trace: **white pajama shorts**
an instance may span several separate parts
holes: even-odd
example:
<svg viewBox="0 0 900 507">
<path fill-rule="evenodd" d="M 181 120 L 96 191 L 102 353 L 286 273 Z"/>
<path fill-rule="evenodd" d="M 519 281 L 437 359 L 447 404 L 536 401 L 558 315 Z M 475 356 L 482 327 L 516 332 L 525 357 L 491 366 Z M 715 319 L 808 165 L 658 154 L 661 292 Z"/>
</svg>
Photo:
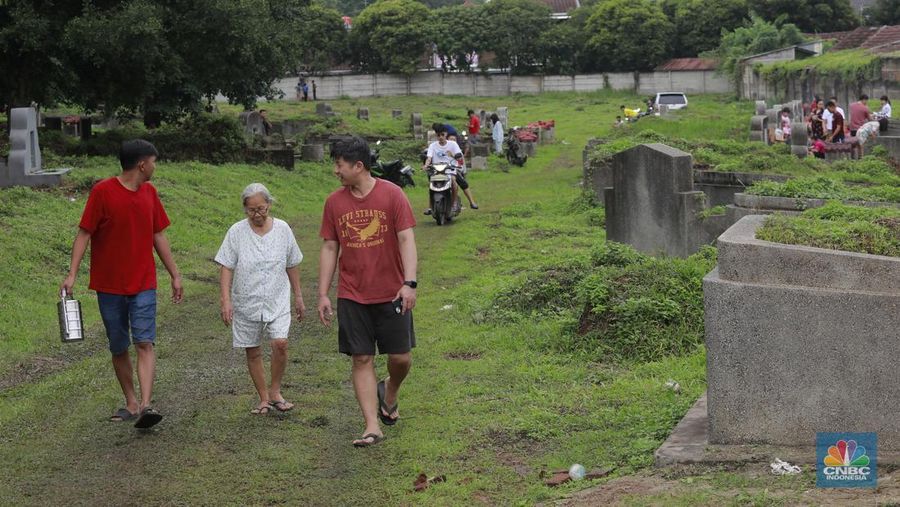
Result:
<svg viewBox="0 0 900 507">
<path fill-rule="evenodd" d="M 286 313 L 269 322 L 245 320 L 237 316 L 234 317 L 232 322 L 233 340 L 233 348 L 248 348 L 261 346 L 264 337 L 269 340 L 276 339 L 287 339 L 291 321 L 291 313 Z"/>
</svg>

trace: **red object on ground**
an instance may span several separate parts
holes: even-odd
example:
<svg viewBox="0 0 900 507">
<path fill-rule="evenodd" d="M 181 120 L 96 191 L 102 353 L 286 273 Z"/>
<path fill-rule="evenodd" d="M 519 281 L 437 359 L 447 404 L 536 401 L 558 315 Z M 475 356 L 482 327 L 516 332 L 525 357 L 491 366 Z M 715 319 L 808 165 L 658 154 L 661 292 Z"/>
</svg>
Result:
<svg viewBox="0 0 900 507">
<path fill-rule="evenodd" d="M 535 142 L 539 139 L 536 133 L 525 129 L 519 130 L 515 133 L 517 139 L 521 142 Z"/>
<path fill-rule="evenodd" d="M 547 129 L 555 127 L 555 120 L 543 120 L 530 123 L 527 126 L 528 129 L 536 129 L 538 128 Z"/>
</svg>

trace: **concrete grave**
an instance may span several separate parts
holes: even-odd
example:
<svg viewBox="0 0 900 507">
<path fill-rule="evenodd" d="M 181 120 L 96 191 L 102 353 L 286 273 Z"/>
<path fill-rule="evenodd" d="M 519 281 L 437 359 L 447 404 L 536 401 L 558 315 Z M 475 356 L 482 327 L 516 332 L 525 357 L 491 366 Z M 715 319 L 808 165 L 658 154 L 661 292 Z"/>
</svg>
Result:
<svg viewBox="0 0 900 507">
<path fill-rule="evenodd" d="M 794 121 L 791 125 L 791 132 L 790 141 L 792 154 L 801 158 L 805 158 L 808 153 L 807 143 L 808 139 L 808 135 L 805 123 Z"/>
<path fill-rule="evenodd" d="M 402 110 L 397 109 L 393 109 L 392 112 L 392 118 L 395 119 L 400 118 L 404 115 L 403 114 Z"/>
<path fill-rule="evenodd" d="M 524 154 L 530 157 L 534 157 L 536 154 L 536 148 L 537 142 L 520 142 L 523 149 Z"/>
<path fill-rule="evenodd" d="M 8 160 L 4 163 L 0 160 L 0 187 L 23 186 L 55 186 L 59 184 L 63 175 L 68 173 L 71 169 L 64 169 L 49 171 L 43 170 L 38 135 L 36 109 L 30 108 L 13 108 L 10 113 L 10 148 Z"/>
<path fill-rule="evenodd" d="M 604 189 L 607 240 L 630 244 L 644 253 L 684 257 L 694 254 L 702 245 L 711 243 L 728 225 L 725 214 L 701 218 L 701 213 L 707 209 L 707 197 L 702 191 L 694 190 L 691 154 L 660 144 L 644 144 L 616 154 L 612 162 L 612 186 Z"/>
<path fill-rule="evenodd" d="M 318 102 L 316 105 L 316 114 L 320 116 L 329 117 L 335 116 L 335 114 L 330 103 L 322 102 Z"/>
<path fill-rule="evenodd" d="M 766 105 L 765 101 L 756 101 L 755 104 L 755 114 L 758 115 L 765 115 L 766 113 Z"/>
<path fill-rule="evenodd" d="M 487 170 L 487 157 L 483 156 L 472 156 L 470 165 L 472 169 L 483 170 Z"/>
<path fill-rule="evenodd" d="M 303 144 L 300 151 L 302 161 L 307 161 L 320 162 L 324 160 L 324 144 Z"/>
<path fill-rule="evenodd" d="M 769 144 L 769 133 L 768 135 L 769 120 L 767 115 L 758 115 L 751 117 L 749 140 L 752 141 L 757 141 Z"/>
<path fill-rule="evenodd" d="M 509 122 L 508 107 L 498 107 L 496 112 L 501 122 L 505 129 L 510 128 Z"/>
<path fill-rule="evenodd" d="M 264 122 L 261 115 L 256 111 L 245 111 L 240 113 L 239 118 L 241 124 L 243 125 L 245 133 L 253 135 L 265 135 L 265 129 Z"/>
<path fill-rule="evenodd" d="M 63 117 L 59 116 L 44 116 L 42 119 L 44 127 L 49 130 L 58 131 L 62 130 Z"/>
<path fill-rule="evenodd" d="M 369 109 L 367 108 L 359 108 L 357 111 L 357 118 L 361 120 L 368 121 L 369 121 Z"/>
<path fill-rule="evenodd" d="M 900 370 L 896 366 L 900 353 L 900 258 L 878 256 L 760 241 L 754 236 L 766 217 L 745 216 L 718 239 L 718 266 L 704 278 L 709 428 L 710 444 L 765 444 L 783 446 L 811 446 L 817 432 L 870 431 L 878 433 L 878 450 L 900 450 L 900 418 L 896 417 L 900 400 Z"/>
<path fill-rule="evenodd" d="M 480 144 L 471 144 L 471 152 L 473 157 L 488 157 L 490 154 L 490 145 L 488 144 L 478 143 Z"/>
</svg>

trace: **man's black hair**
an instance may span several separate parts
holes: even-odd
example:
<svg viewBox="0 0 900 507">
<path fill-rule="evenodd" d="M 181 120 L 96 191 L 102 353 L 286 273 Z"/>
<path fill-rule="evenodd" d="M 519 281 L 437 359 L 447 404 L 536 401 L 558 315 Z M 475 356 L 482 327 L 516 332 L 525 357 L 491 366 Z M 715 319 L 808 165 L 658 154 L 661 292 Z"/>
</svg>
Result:
<svg viewBox="0 0 900 507">
<path fill-rule="evenodd" d="M 151 157 L 158 157 L 158 151 L 152 143 L 142 139 L 123 141 L 119 154 L 120 163 L 123 170 L 128 170 L 134 168 L 143 159 Z"/>
<path fill-rule="evenodd" d="M 439 123 L 435 123 L 432 127 L 436 134 L 440 135 L 442 133 L 447 133 L 447 129 L 445 125 Z"/>
<path fill-rule="evenodd" d="M 836 101 L 830 100 L 826 103 L 825 107 L 827 108 L 833 106 L 837 107 L 835 102 Z"/>
<path fill-rule="evenodd" d="M 467 111 L 467 114 L 470 115 L 470 116 L 475 114 L 473 110 L 472 111 L 471 109 Z"/>
<path fill-rule="evenodd" d="M 859 100 L 862 101 L 867 101 L 869 98 L 867 94 L 863 94 L 859 96 Z"/>
<path fill-rule="evenodd" d="M 499 116 L 495 113 L 493 114 L 492 114 L 490 118 L 491 118 L 492 122 L 499 122 Z"/>
<path fill-rule="evenodd" d="M 336 161 L 341 159 L 354 166 L 357 162 L 362 162 L 365 168 L 369 171 L 371 160 L 371 153 L 367 142 L 364 138 L 354 135 L 339 138 L 331 144 L 331 158 Z"/>
<path fill-rule="evenodd" d="M 260 114 L 268 111 L 265 109 L 260 109 L 259 112 Z"/>
</svg>

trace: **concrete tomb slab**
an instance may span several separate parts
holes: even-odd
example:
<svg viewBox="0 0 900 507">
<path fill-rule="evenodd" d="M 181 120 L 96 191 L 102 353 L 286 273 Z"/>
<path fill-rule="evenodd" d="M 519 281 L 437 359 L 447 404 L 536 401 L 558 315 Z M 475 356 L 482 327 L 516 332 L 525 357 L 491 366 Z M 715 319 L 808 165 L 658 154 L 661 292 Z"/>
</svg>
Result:
<svg viewBox="0 0 900 507">
<path fill-rule="evenodd" d="M 43 170 L 37 127 L 37 113 L 35 108 L 13 108 L 10 113 L 10 150 L 8 159 L 5 163 L 0 160 L 0 187 L 23 186 L 55 186 L 59 184 L 63 175 L 68 173 L 71 169 L 63 169 L 48 171 Z"/>
</svg>

